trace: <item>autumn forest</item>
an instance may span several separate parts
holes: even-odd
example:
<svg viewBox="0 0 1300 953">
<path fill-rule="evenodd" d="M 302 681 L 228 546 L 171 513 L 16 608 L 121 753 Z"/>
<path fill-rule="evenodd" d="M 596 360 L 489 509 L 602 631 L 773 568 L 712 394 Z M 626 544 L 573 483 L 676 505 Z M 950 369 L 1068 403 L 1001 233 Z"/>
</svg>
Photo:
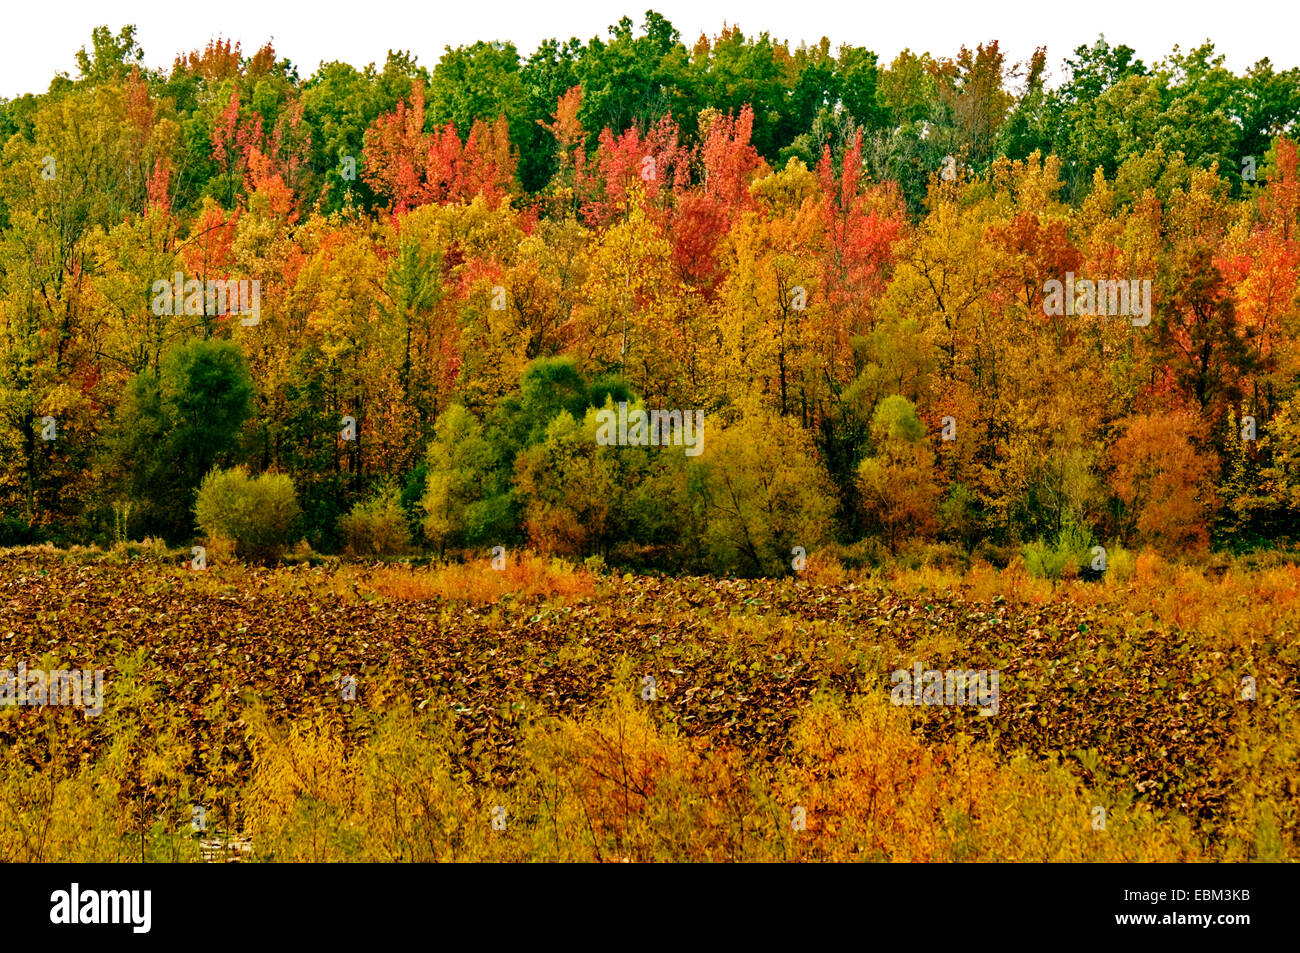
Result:
<svg viewBox="0 0 1300 953">
<path fill-rule="evenodd" d="M 653 11 L 587 40 L 549 40 L 528 51 L 503 40 L 389 55 L 383 64 L 324 63 L 308 77 L 273 48 L 202 36 L 166 70 L 150 66 L 133 27 L 100 27 L 46 90 L 0 103 L 0 666 L 0 860 L 551 860 L 1278 861 L 1300 857 L 1300 568 L 1300 69 L 1229 69 L 1211 42 L 1148 62 L 1109 38 L 1015 62 L 997 42 L 883 58 L 862 45 L 794 44 L 729 24 L 693 40 Z"/>
<path fill-rule="evenodd" d="M 1111 543 L 1163 550 L 1249 549 L 1293 538 L 1300 513 L 1300 442 L 1296 129 L 1300 77 L 1262 62 L 1238 77 L 1208 45 L 1147 65 L 1102 39 L 1073 53 L 1058 87 L 1045 88 L 1046 55 L 1008 63 L 994 41 L 949 58 L 906 52 L 887 65 L 861 47 L 789 46 L 732 28 L 689 45 L 653 12 L 638 30 L 625 18 L 602 40 L 545 43 L 528 57 L 500 42 L 447 50 L 431 70 L 395 52 L 381 68 L 329 63 L 305 80 L 268 45 L 248 56 L 224 40 L 177 59 L 169 73 L 143 69 L 132 28 L 98 30 L 78 56 L 79 75 L 0 106 L 5 143 L 0 218 L 0 544 L 195 537 L 195 492 L 212 470 L 288 476 L 296 518 L 281 536 L 319 551 L 531 547 L 640 565 L 754 575 L 788 571 L 792 550 L 834 545 L 867 562 L 924 543 L 1005 558 L 1009 547 L 1042 546 L 1041 559 Z M 703 413 L 703 453 L 600 445 L 594 417 L 604 405 Z M 1068 279 L 1149 284 L 1146 322 L 1083 307 L 1050 314 L 1045 287 Z M 185 289 L 256 281 L 257 318 Z M 157 289 L 175 282 L 176 307 L 159 308 Z"/>
</svg>

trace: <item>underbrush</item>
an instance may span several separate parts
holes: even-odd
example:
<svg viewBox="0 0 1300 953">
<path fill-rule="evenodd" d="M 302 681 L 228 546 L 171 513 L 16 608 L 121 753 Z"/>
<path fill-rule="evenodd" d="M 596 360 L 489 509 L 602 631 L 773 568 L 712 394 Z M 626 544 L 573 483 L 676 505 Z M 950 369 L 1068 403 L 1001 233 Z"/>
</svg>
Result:
<svg viewBox="0 0 1300 953">
<path fill-rule="evenodd" d="M 507 596 L 524 600 L 592 598 L 596 591 L 596 576 L 585 567 L 578 567 L 559 559 L 527 554 L 511 554 L 500 569 L 494 568 L 491 558 L 426 567 L 386 566 L 367 575 L 364 584 L 387 598 L 402 600 L 421 600 L 438 599 L 476 603 L 495 603 Z"/>
<path fill-rule="evenodd" d="M 463 740 L 448 712 L 421 710 L 396 695 L 380 696 L 351 723 L 329 716 L 278 725 L 257 702 L 245 710 L 254 759 L 250 781 L 234 794 L 244 833 L 252 838 L 252 860 L 313 862 L 527 860 L 558 861 L 1178 861 L 1280 858 L 1281 838 L 1261 809 L 1243 822 L 1252 834 L 1228 851 L 1208 851 L 1185 818 L 1157 813 L 1119 792 L 1087 788 L 1064 767 L 1021 754 L 1006 758 L 969 738 L 937 745 L 923 743 L 904 715 L 877 697 L 819 698 L 795 723 L 789 756 L 774 765 L 750 762 L 738 750 L 687 739 L 657 717 L 652 706 L 633 693 L 614 693 L 582 719 L 541 718 L 527 728 L 511 785 L 497 787 L 486 756 L 468 770 L 453 757 Z M 0 860 L 199 860 L 190 802 L 202 796 L 181 783 L 186 752 L 165 731 L 139 760 L 128 754 L 138 735 L 114 745 L 99 759 L 76 770 L 30 768 L 5 759 L 0 816 Z M 131 796 L 143 780 L 150 795 Z"/>
</svg>

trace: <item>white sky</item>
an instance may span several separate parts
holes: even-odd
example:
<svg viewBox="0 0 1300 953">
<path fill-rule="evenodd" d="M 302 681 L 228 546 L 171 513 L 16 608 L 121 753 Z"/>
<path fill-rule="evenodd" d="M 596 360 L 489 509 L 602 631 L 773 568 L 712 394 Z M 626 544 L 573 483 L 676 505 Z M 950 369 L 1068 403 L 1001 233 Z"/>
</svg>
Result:
<svg viewBox="0 0 1300 953">
<path fill-rule="evenodd" d="M 689 47 L 701 32 L 714 36 L 726 22 L 738 23 L 746 36 L 766 31 L 776 39 L 816 42 L 825 34 L 836 47 L 843 41 L 873 49 L 886 63 L 903 48 L 954 56 L 960 47 L 998 38 L 1011 60 L 1027 59 L 1036 45 L 1047 45 L 1052 84 L 1059 76 L 1061 59 L 1102 32 L 1112 44 L 1127 43 L 1149 66 L 1178 44 L 1185 49 L 1210 38 L 1226 57 L 1226 66 L 1239 72 L 1267 55 L 1276 68 L 1300 67 L 1300 0 L 913 0 L 477 0 L 445 4 L 420 0 L 187 0 L 16 0 L 5 5 L 0 43 L 0 98 L 45 91 L 56 70 L 76 76 L 75 51 L 88 43 L 93 26 L 134 23 L 149 66 L 170 68 L 176 54 L 203 47 L 210 38 L 221 36 L 241 41 L 246 55 L 271 38 L 279 56 L 291 59 L 304 79 L 323 61 L 342 60 L 358 67 L 383 61 L 389 48 L 410 49 L 425 66 L 433 67 L 445 46 L 493 39 L 512 40 L 526 57 L 544 37 L 605 37 L 607 27 L 626 14 L 639 26 L 648 7 L 668 17 Z"/>
</svg>

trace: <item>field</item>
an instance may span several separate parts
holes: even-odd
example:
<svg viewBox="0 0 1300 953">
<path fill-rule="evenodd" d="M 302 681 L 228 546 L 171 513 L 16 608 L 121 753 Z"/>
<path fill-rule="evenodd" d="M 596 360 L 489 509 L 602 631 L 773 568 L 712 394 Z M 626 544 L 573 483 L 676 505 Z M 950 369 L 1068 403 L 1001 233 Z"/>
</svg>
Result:
<svg viewBox="0 0 1300 953">
<path fill-rule="evenodd" d="M 66 706 L 0 705 L 0 860 L 472 860 L 1293 860 L 1300 856 L 1299 571 L 1292 565 L 1197 568 L 1169 564 L 1149 552 L 1099 583 L 1031 579 L 1020 563 L 1000 571 L 979 563 L 963 574 L 901 569 L 868 575 L 814 567 L 801 579 L 731 580 L 620 575 L 514 553 L 502 572 L 485 561 L 420 567 L 396 563 L 187 568 L 179 552 L 106 553 L 30 548 L 0 552 L 0 666 L 105 670 L 102 715 Z M 995 715 L 968 705 L 891 705 L 891 672 L 922 668 L 992 670 L 1001 676 Z"/>
</svg>

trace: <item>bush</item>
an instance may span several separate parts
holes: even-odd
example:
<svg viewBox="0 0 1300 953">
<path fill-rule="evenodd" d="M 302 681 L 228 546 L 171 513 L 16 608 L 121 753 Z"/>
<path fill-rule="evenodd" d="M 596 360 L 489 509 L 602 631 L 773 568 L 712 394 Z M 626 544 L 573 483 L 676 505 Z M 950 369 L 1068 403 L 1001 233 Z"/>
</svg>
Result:
<svg viewBox="0 0 1300 953">
<path fill-rule="evenodd" d="M 1001 546 L 988 539 L 978 541 L 972 553 L 972 562 L 982 561 L 987 563 L 994 568 L 1003 569 L 1007 568 L 1015 558 L 1016 553 L 1013 546 Z"/>
<path fill-rule="evenodd" d="M 31 545 L 37 543 L 41 534 L 38 529 L 18 515 L 0 514 L 0 547 Z"/>
<path fill-rule="evenodd" d="M 164 540 L 154 537 L 148 537 L 142 541 L 120 541 L 113 544 L 105 557 L 105 561 L 116 564 L 126 564 L 133 560 L 141 560 L 159 565 L 175 564 L 182 551 L 170 549 Z"/>
<path fill-rule="evenodd" d="M 1035 541 L 1025 545 L 1022 551 L 1027 569 L 1032 577 L 1043 579 L 1060 579 L 1066 566 L 1069 554 L 1057 548 L 1040 541 Z"/>
<path fill-rule="evenodd" d="M 382 556 L 403 553 L 410 545 L 410 531 L 401 499 L 401 493 L 396 484 L 389 482 L 380 485 L 369 499 L 356 505 L 339 520 L 339 531 L 344 541 L 346 553 L 350 556 Z"/>
<path fill-rule="evenodd" d="M 902 546 L 894 561 L 896 566 L 907 569 L 934 568 L 962 574 L 970 569 L 970 559 L 959 543 L 934 543 L 921 540 L 911 540 Z"/>
<path fill-rule="evenodd" d="M 600 447 L 595 436 L 595 417 L 590 415 L 584 422 L 577 421 L 566 411 L 562 411 L 547 427 L 543 441 L 523 451 L 516 459 L 516 484 L 524 509 L 524 523 L 531 543 L 542 551 L 565 555 L 583 555 L 602 549 L 609 539 L 620 535 L 618 451 Z"/>
<path fill-rule="evenodd" d="M 825 556 L 838 562 L 846 570 L 857 572 L 877 570 L 889 560 L 889 554 L 885 545 L 880 539 L 873 537 L 866 537 L 848 545 L 830 544 L 819 550 Z"/>
<path fill-rule="evenodd" d="M 266 562 L 278 558 L 284 552 L 300 510 L 291 478 L 283 474 L 265 474 L 251 479 L 245 468 L 241 466 L 226 470 L 214 469 L 202 480 L 195 507 L 195 515 L 200 528 L 210 537 L 224 537 L 235 541 L 240 557 Z"/>
<path fill-rule="evenodd" d="M 1118 582 L 1125 582 L 1132 578 L 1136 565 L 1137 555 L 1132 551 L 1117 544 L 1114 544 L 1107 549 L 1107 561 L 1106 578 Z"/>
<path fill-rule="evenodd" d="M 487 559 L 432 566 L 425 572 L 402 566 L 387 566 L 366 577 L 376 592 L 388 599 L 418 601 L 436 599 L 483 604 L 499 603 L 504 598 L 519 600 L 523 602 L 577 600 L 595 597 L 596 578 L 591 567 L 580 567 L 556 558 L 549 559 L 526 552 L 509 551 L 505 555 L 505 566 L 498 572 Z"/>
<path fill-rule="evenodd" d="M 978 499 L 972 491 L 961 483 L 954 483 L 938 509 L 938 520 L 942 531 L 947 538 L 960 542 L 969 552 L 977 542 L 981 528 L 981 519 Z"/>
<path fill-rule="evenodd" d="M 197 544 L 204 547 L 207 567 L 224 566 L 237 562 L 236 544 L 233 539 L 222 536 L 209 536 L 200 539 Z"/>
<path fill-rule="evenodd" d="M 703 543 L 713 571 L 747 576 L 783 575 L 789 571 L 792 548 L 799 545 L 809 552 L 829 538 L 835 493 L 810 436 L 796 421 L 753 409 L 738 423 L 710 436 L 694 466 L 691 485 L 705 522 Z"/>
<path fill-rule="evenodd" d="M 900 541 L 930 537 L 938 526 L 935 515 L 940 492 L 934 478 L 934 454 L 924 440 L 924 429 L 911 402 L 895 394 L 880 402 L 872 418 L 871 431 L 875 455 L 864 458 L 858 465 L 855 478 L 861 514 L 868 529 L 886 539 L 891 552 L 896 552 Z"/>
<path fill-rule="evenodd" d="M 802 574 L 803 581 L 814 586 L 836 586 L 844 584 L 847 580 L 847 576 L 844 566 L 824 549 L 808 555 L 806 569 Z"/>
<path fill-rule="evenodd" d="M 1049 544 L 1040 540 L 1026 544 L 1022 550 L 1028 572 L 1036 578 L 1059 579 L 1075 575 L 1080 567 L 1091 564 L 1092 532 L 1086 527 L 1067 517 L 1054 544 Z"/>
<path fill-rule="evenodd" d="M 339 557 L 326 555 L 316 552 L 306 538 L 299 540 L 282 558 L 283 564 L 291 566 L 337 566 L 339 562 Z"/>
</svg>

